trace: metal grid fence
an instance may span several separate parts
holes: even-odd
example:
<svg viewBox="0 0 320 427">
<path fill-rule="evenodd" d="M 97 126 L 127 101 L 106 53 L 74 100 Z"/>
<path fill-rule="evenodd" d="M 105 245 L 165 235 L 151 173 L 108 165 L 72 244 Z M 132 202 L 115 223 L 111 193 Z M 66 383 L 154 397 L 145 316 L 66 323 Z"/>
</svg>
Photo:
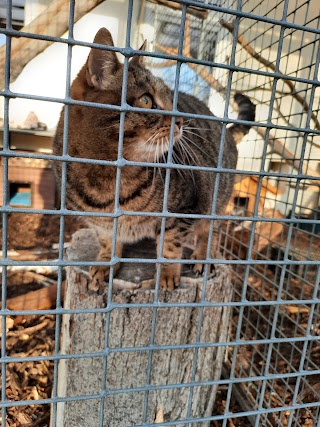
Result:
<svg viewBox="0 0 320 427">
<path fill-rule="evenodd" d="M 253 211 L 247 210 L 250 193 L 235 198 L 234 209 L 222 217 L 194 215 L 190 216 L 227 221 L 221 232 L 221 251 L 226 260 L 205 259 L 206 266 L 216 262 L 232 265 L 235 273 L 235 292 L 233 302 L 224 304 L 234 308 L 229 342 L 211 345 L 227 346 L 229 350 L 222 380 L 209 382 L 227 390 L 224 414 L 195 419 L 191 417 L 192 391 L 188 403 L 188 419 L 163 422 L 162 425 L 190 425 L 210 420 L 217 425 L 227 426 L 229 421 L 247 417 L 254 426 L 274 425 L 303 426 L 303 417 L 308 412 L 313 426 L 320 426 L 318 385 L 319 381 L 319 296 L 318 289 L 320 278 L 319 249 L 319 200 L 307 208 L 303 196 L 311 184 L 315 194 L 319 197 L 319 174 L 308 173 L 308 166 L 318 169 L 320 131 L 312 116 L 319 113 L 319 27 L 320 13 L 317 1 L 279 0 L 275 2 L 229 1 L 206 2 L 181 0 L 182 12 L 165 11 L 164 6 L 152 6 L 153 20 L 166 20 L 179 35 L 176 54 L 146 52 L 145 57 L 156 62 L 171 60 L 176 62 L 173 73 L 174 105 L 173 111 L 157 112 L 173 116 L 171 137 L 175 115 L 191 118 L 195 115 L 179 113 L 176 108 L 178 90 L 181 86 L 181 70 L 188 62 L 208 69 L 224 85 L 222 115 L 218 120 L 225 124 L 238 122 L 227 114 L 232 91 L 241 90 L 250 94 L 263 110 L 261 118 L 254 124 L 265 131 L 264 139 L 250 132 L 251 152 L 241 147 L 237 174 L 240 178 L 255 177 L 257 184 Z M 61 99 L 17 93 L 10 91 L 10 38 L 23 35 L 12 28 L 11 1 L 7 2 L 6 28 L 0 31 L 6 36 L 5 88 L 0 92 L 4 102 L 3 148 L 1 152 L 3 169 L 2 240 L 2 337 L 1 342 L 2 388 L 1 404 L 3 425 L 5 425 L 7 407 L 29 405 L 34 401 L 12 402 L 6 396 L 6 365 L 11 362 L 50 360 L 54 362 L 54 385 L 51 399 L 38 400 L 39 404 L 52 403 L 52 427 L 57 426 L 57 403 L 71 400 L 100 399 L 102 408 L 106 393 L 113 393 L 103 384 L 98 395 L 62 397 L 57 393 L 59 360 L 63 359 L 104 356 L 102 378 L 106 378 L 108 355 L 113 351 L 133 351 L 138 349 L 111 349 L 106 345 L 105 351 L 80 355 L 64 355 L 58 349 L 62 314 L 104 312 L 106 317 L 106 343 L 108 343 L 110 313 L 117 308 L 127 308 L 112 301 L 113 268 L 118 260 L 115 256 L 115 231 L 113 238 L 113 253 L 106 310 L 66 310 L 61 305 L 61 287 L 64 268 L 69 265 L 102 265 L 98 262 L 71 262 L 64 259 L 64 220 L 66 216 L 104 216 L 99 213 L 66 210 L 66 168 L 68 161 L 117 166 L 116 206 L 113 213 L 103 215 L 114 219 L 114 232 L 120 215 L 158 216 L 162 218 L 162 248 L 166 218 L 176 216 L 166 210 L 171 168 L 202 169 L 196 166 L 178 166 L 171 161 L 172 142 L 167 163 L 155 165 L 166 169 L 163 211 L 153 214 L 142 212 L 121 212 L 119 202 L 121 169 L 125 165 L 149 166 L 142 162 L 129 162 L 122 157 L 122 149 L 125 114 L 135 108 L 126 104 L 126 86 L 129 58 L 136 53 L 131 43 L 133 0 L 130 0 L 128 10 L 126 46 L 112 48 L 124 57 L 124 76 L 121 107 L 103 104 L 103 108 L 121 111 L 118 161 L 114 162 L 72 158 L 68 154 L 68 106 L 77 104 L 100 108 L 99 104 L 76 101 L 70 98 L 70 75 L 73 45 L 92 47 L 92 43 L 81 42 L 73 38 L 74 2 L 70 2 L 69 34 L 67 39 L 24 33 L 25 37 L 68 44 L 68 63 L 66 79 L 66 97 Z M 15 266 L 48 265 L 58 267 L 57 309 L 39 310 L 37 314 L 54 314 L 56 319 L 54 355 L 50 356 L 11 358 L 7 356 L 6 339 L 6 316 L 35 314 L 31 311 L 11 311 L 6 308 L 8 267 Z M 62 156 L 44 155 L 13 151 L 9 147 L 9 104 L 14 97 L 66 104 L 65 115 L 64 150 Z M 17 157 L 44 159 L 62 162 L 61 204 L 58 210 L 45 210 L 14 208 L 8 204 L 8 163 L 10 158 Z M 53 215 L 60 214 L 59 260 L 42 262 L 29 261 L 17 262 L 8 257 L 7 244 L 8 215 L 14 212 Z M 192 37 L 200 37 L 197 50 L 191 46 L 192 59 L 183 56 L 187 9 L 191 5 L 207 10 L 209 14 L 205 23 L 196 18 L 191 20 Z M 268 138 L 281 138 L 294 154 L 289 168 L 285 168 L 280 154 L 269 150 Z M 241 33 L 263 57 L 274 64 L 274 69 L 256 63 L 237 41 Z M 187 82 L 194 92 L 209 103 L 215 95 L 209 85 L 200 85 L 197 72 Z M 148 306 L 136 304 L 136 308 L 151 307 L 154 313 L 149 353 L 152 357 L 156 310 L 167 305 L 159 300 L 159 269 L 154 302 Z M 265 181 L 278 188 L 284 183 L 276 197 L 266 194 L 263 210 L 259 210 L 259 201 Z M 271 227 L 268 234 L 262 234 L 263 225 L 281 224 L 282 230 L 275 242 Z M 234 20 L 234 34 L 218 27 L 220 18 L 226 21 Z M 127 262 L 163 263 L 168 261 L 161 257 L 157 259 L 122 259 Z M 234 396 L 242 404 L 238 413 L 231 413 L 231 401 Z M 262 251 L 256 248 L 260 236 L 269 241 Z M 167 42 L 159 30 L 154 39 L 163 45 Z M 284 93 L 285 82 L 291 82 L 295 88 L 288 94 Z M 138 388 L 147 394 L 152 390 L 149 377 L 146 386 Z M 195 351 L 192 377 L 194 382 L 198 351 Z M 205 40 L 215 34 L 215 41 L 209 48 Z M 220 157 L 216 172 L 223 172 Z M 105 425 L 101 409 L 99 426 Z M 201 348 L 202 342 L 194 343 L 195 350 Z M 199 305 L 202 311 L 207 304 L 203 300 Z M 291 59 L 295 54 L 299 58 L 293 65 Z M 303 98 L 303 105 L 297 101 L 297 94 Z M 141 426 L 152 426 L 145 419 Z M 296 169 L 291 164 L 295 160 L 299 163 Z M 182 386 L 193 388 L 193 382 Z M 274 216 L 280 208 L 282 216 Z M 218 196 L 215 188 L 214 202 Z M 269 202 L 268 216 L 265 209 Z M 306 242 L 303 251 L 300 244 Z M 207 280 L 207 270 L 203 282 Z"/>
</svg>

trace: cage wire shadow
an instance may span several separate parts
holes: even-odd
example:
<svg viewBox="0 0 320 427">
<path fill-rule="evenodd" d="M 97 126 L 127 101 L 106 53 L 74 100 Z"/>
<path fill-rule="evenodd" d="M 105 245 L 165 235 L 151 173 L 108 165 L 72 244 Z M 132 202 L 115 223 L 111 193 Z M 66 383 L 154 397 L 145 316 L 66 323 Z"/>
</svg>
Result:
<svg viewBox="0 0 320 427">
<path fill-rule="evenodd" d="M 147 24 L 154 28 L 152 50 L 143 53 L 152 71 L 165 79 L 174 88 L 174 107 L 172 111 L 155 111 L 172 117 L 168 163 L 155 165 L 166 170 L 163 212 L 122 212 L 119 203 L 121 170 L 126 165 L 148 166 L 146 162 L 128 162 L 122 155 L 125 114 L 130 111 L 146 112 L 126 103 L 128 61 L 136 52 L 132 20 L 133 0 L 128 1 L 126 47 L 107 48 L 124 56 L 124 74 L 121 107 L 72 100 L 70 96 L 72 48 L 78 46 L 92 47 L 92 43 L 75 40 L 73 34 L 75 2 L 70 1 L 69 36 L 65 39 L 34 34 L 23 34 L 12 28 L 12 1 L 7 2 L 6 28 L 0 30 L 6 37 L 5 87 L 1 92 L 4 104 L 3 148 L 1 152 L 3 173 L 2 238 L 2 338 L 1 342 L 2 388 L 2 425 L 6 423 L 7 407 L 32 405 L 35 401 L 11 401 L 6 396 L 6 365 L 12 362 L 51 360 L 54 365 L 53 390 L 51 399 L 39 399 L 38 404 L 52 403 L 52 427 L 57 426 L 57 404 L 63 402 L 99 399 L 101 404 L 99 426 L 105 425 L 103 406 L 107 395 L 126 392 L 144 392 L 143 427 L 155 425 L 146 421 L 148 392 L 162 388 L 151 384 L 151 369 L 157 309 L 161 307 L 197 307 L 201 310 L 210 305 L 203 300 L 198 304 L 169 304 L 159 301 L 160 268 L 158 271 L 154 302 L 149 304 L 117 304 L 112 299 L 113 268 L 119 259 L 115 255 L 117 220 L 122 215 L 157 216 L 162 218 L 161 235 L 162 249 L 166 219 L 177 216 L 185 218 L 223 219 L 219 237 L 220 251 L 225 259 L 205 259 L 205 266 L 216 263 L 232 265 L 234 275 L 234 296 L 232 302 L 219 305 L 233 308 L 228 341 L 223 343 L 201 343 L 199 339 L 192 345 L 166 345 L 160 349 L 192 348 L 195 352 L 190 383 L 162 386 L 166 388 L 190 387 L 187 419 L 164 422 L 160 425 L 194 425 L 211 421 L 227 427 L 229 421 L 247 417 L 253 426 L 303 426 L 306 419 L 315 426 L 320 426 L 319 311 L 320 253 L 319 246 L 319 174 L 313 175 L 319 168 L 320 131 L 315 118 L 319 113 L 320 10 L 316 0 L 301 1 L 277 0 L 271 4 L 261 1 L 180 1 L 181 10 L 173 10 L 156 2 L 145 2 L 139 24 L 142 29 Z M 249 136 L 239 147 L 239 160 L 236 172 L 221 168 L 221 160 L 213 170 L 219 173 L 235 172 L 236 178 L 233 205 L 223 217 L 215 215 L 215 205 L 210 216 L 172 214 L 166 210 L 171 168 L 202 170 L 196 166 L 177 165 L 172 160 L 174 118 L 181 115 L 187 119 L 198 115 L 181 113 L 176 109 L 178 89 L 193 94 L 208 104 L 218 118 L 209 118 L 223 123 L 223 136 L 228 124 L 240 122 L 227 112 L 234 91 L 246 92 L 259 107 L 259 118 Z M 61 305 L 63 270 L 65 266 L 101 265 L 101 262 L 71 262 L 64 259 L 64 217 L 69 216 L 103 216 L 114 218 L 113 249 L 106 309 L 66 310 Z M 64 43 L 68 45 L 66 87 L 65 99 L 11 92 L 10 87 L 10 72 L 11 38 L 18 36 Z M 64 148 L 62 156 L 22 153 L 11 150 L 9 140 L 9 105 L 12 98 L 36 99 L 65 104 Z M 68 152 L 68 109 L 69 105 L 83 105 L 121 111 L 118 158 L 116 162 L 69 157 Z M 43 159 L 63 162 L 60 209 L 30 209 L 11 207 L 8 198 L 8 176 L 9 162 L 12 157 Z M 66 210 L 66 170 L 68 161 L 117 166 L 116 204 L 113 214 Z M 58 261 L 15 261 L 8 257 L 8 217 L 9 213 L 60 214 L 60 240 Z M 6 309 L 7 289 L 7 268 L 18 266 L 52 265 L 58 268 L 57 309 L 33 311 Z M 54 354 L 50 356 L 12 358 L 6 354 L 6 316 L 52 313 L 56 317 Z M 195 380 L 198 350 L 210 346 L 221 346 L 227 349 L 222 379 L 209 381 L 205 385 L 218 384 L 218 390 L 225 393 L 224 413 L 195 419 L 191 416 L 192 390 L 200 384 Z M 61 354 L 59 346 L 62 314 L 105 313 L 105 350 L 82 354 Z M 58 395 L 58 361 L 92 357 L 104 357 L 101 392 L 94 395 L 62 397 Z M 153 310 L 150 347 L 108 348 L 111 310 L 130 307 Z M 108 358 L 113 352 L 129 352 L 144 351 L 148 353 L 147 380 L 145 386 L 121 390 L 109 390 L 105 382 Z M 159 256 L 158 259 L 123 258 L 119 260 L 130 263 L 187 263 L 187 260 L 168 260 Z M 187 13 L 187 6 L 194 6 L 207 14 L 205 19 Z M 255 50 L 254 55 L 245 49 L 244 39 Z M 239 412 L 232 412 L 232 400 L 238 401 Z M 212 88 L 213 76 L 222 86 Z M 284 142 L 280 151 L 277 145 L 277 139 Z M 207 266 L 203 286 L 208 276 Z M 218 197 L 216 185 L 214 200 Z M 286 148 L 292 156 L 288 158 Z M 232 22 L 233 26 L 223 25 Z"/>
</svg>

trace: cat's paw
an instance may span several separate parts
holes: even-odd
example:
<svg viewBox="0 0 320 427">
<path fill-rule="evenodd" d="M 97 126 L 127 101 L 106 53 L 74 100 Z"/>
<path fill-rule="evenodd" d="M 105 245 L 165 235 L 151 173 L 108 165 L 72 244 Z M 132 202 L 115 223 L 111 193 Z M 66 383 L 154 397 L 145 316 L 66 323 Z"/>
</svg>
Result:
<svg viewBox="0 0 320 427">
<path fill-rule="evenodd" d="M 104 265 L 94 265 L 89 268 L 89 273 L 91 277 L 91 284 L 90 289 L 93 290 L 97 291 L 98 290 L 100 285 L 107 280 L 110 274 L 110 266 Z M 98 258 L 99 261 L 110 262 L 110 253 L 106 253 L 105 251 L 101 251 Z M 116 274 L 120 267 L 120 263 L 114 266 L 114 275 Z"/>
<path fill-rule="evenodd" d="M 91 277 L 92 284 L 91 288 L 93 289 L 91 290 L 98 290 L 100 284 L 106 280 L 109 276 L 110 271 L 110 267 L 108 266 L 91 266 L 89 269 L 89 273 Z"/>
<path fill-rule="evenodd" d="M 164 264 L 161 266 L 160 283 L 160 287 L 163 291 L 164 290 L 172 291 L 174 288 L 179 286 L 181 277 L 181 265 L 179 264 Z"/>
<path fill-rule="evenodd" d="M 91 284 L 90 289 L 93 290 L 98 291 L 100 285 L 108 280 L 110 273 L 110 266 L 91 266 L 89 269 L 89 273 L 91 277 Z M 114 266 L 114 276 L 120 268 L 120 264 L 118 264 Z"/>
<path fill-rule="evenodd" d="M 205 265 L 207 264 L 203 264 L 198 263 L 194 264 L 193 265 L 193 272 L 195 273 L 196 277 L 197 278 L 204 275 Z M 209 277 L 214 277 L 216 273 L 215 272 L 215 268 L 214 264 L 210 264 L 208 268 L 209 268 Z"/>
<path fill-rule="evenodd" d="M 206 258 L 206 256 L 202 253 L 200 253 L 197 251 L 195 249 L 190 258 L 190 259 L 195 261 L 192 265 L 194 274 L 195 272 L 196 277 L 198 277 L 204 274 L 205 264 L 203 263 L 195 262 L 198 260 L 205 260 Z M 209 273 L 210 275 L 215 274 L 215 268 L 213 264 L 212 264 L 208 266 L 209 270 Z"/>
</svg>

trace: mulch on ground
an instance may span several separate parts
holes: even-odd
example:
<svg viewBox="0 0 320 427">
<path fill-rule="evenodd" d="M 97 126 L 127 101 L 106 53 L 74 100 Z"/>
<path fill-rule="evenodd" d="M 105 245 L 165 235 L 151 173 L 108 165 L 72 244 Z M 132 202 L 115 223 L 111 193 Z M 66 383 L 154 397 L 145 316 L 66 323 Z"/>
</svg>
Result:
<svg viewBox="0 0 320 427">
<path fill-rule="evenodd" d="M 7 400 L 14 401 L 32 400 L 36 404 L 23 406 L 13 406 L 7 408 L 6 427 L 49 427 L 50 417 L 50 409 L 49 405 L 40 405 L 35 402 L 40 399 L 46 399 L 51 397 L 53 377 L 53 362 L 48 360 L 37 361 L 11 362 L 6 365 L 6 388 Z M 55 319 L 53 315 L 48 315 L 44 316 L 31 316 L 8 330 L 6 344 L 8 356 L 20 358 L 42 356 L 51 356 L 54 350 L 54 343 Z M 14 322 L 14 318 L 8 318 Z"/>
<path fill-rule="evenodd" d="M 42 250 L 47 249 L 51 249 L 54 243 L 59 243 L 60 225 L 60 215 L 54 215 L 32 214 L 17 213 L 13 213 L 8 215 L 8 249 L 18 250 L 29 249 L 35 250 L 38 248 Z M 78 229 L 85 226 L 79 217 L 75 216 L 64 216 L 64 242 L 69 242 L 73 233 Z"/>
</svg>

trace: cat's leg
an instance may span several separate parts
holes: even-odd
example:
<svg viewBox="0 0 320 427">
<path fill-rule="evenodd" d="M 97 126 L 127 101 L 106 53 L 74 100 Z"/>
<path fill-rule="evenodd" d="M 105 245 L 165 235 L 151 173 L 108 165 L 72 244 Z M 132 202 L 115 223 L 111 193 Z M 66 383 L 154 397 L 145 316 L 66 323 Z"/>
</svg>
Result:
<svg viewBox="0 0 320 427">
<path fill-rule="evenodd" d="M 103 231 L 99 228 L 96 229 L 98 239 L 100 244 L 100 251 L 98 256 L 97 261 L 109 262 L 111 260 L 112 250 L 112 238 L 108 234 L 101 232 Z M 99 266 L 91 266 L 89 272 L 92 278 L 94 283 L 101 283 L 106 280 L 109 276 L 110 272 L 110 266 L 106 265 L 101 265 Z M 122 254 L 123 244 L 117 239 L 115 251 L 115 255 L 121 259 Z M 120 262 L 114 266 L 114 274 L 116 274 L 120 267 Z"/>
<path fill-rule="evenodd" d="M 195 243 L 195 247 L 192 253 L 190 258 L 193 260 L 205 260 L 207 257 L 207 251 L 209 234 L 210 222 L 207 220 L 198 220 L 194 225 Z M 211 259 L 216 257 L 218 241 L 218 223 L 219 222 L 215 221 L 211 245 L 210 254 Z M 203 274 L 205 264 L 195 262 L 193 267 L 193 271 L 197 274 Z M 211 265 L 211 271 L 214 270 L 214 265 Z"/>
<path fill-rule="evenodd" d="M 163 257 L 169 259 L 182 259 L 182 251 L 184 236 L 179 229 L 176 223 L 174 227 L 170 226 L 166 229 L 164 237 L 164 242 L 162 254 Z M 165 263 L 161 264 L 160 283 L 161 289 L 166 290 L 172 290 L 180 284 L 181 272 L 181 263 L 175 263 L 173 264 Z M 158 257 L 160 254 L 160 234 L 157 238 L 157 249 Z"/>
</svg>

